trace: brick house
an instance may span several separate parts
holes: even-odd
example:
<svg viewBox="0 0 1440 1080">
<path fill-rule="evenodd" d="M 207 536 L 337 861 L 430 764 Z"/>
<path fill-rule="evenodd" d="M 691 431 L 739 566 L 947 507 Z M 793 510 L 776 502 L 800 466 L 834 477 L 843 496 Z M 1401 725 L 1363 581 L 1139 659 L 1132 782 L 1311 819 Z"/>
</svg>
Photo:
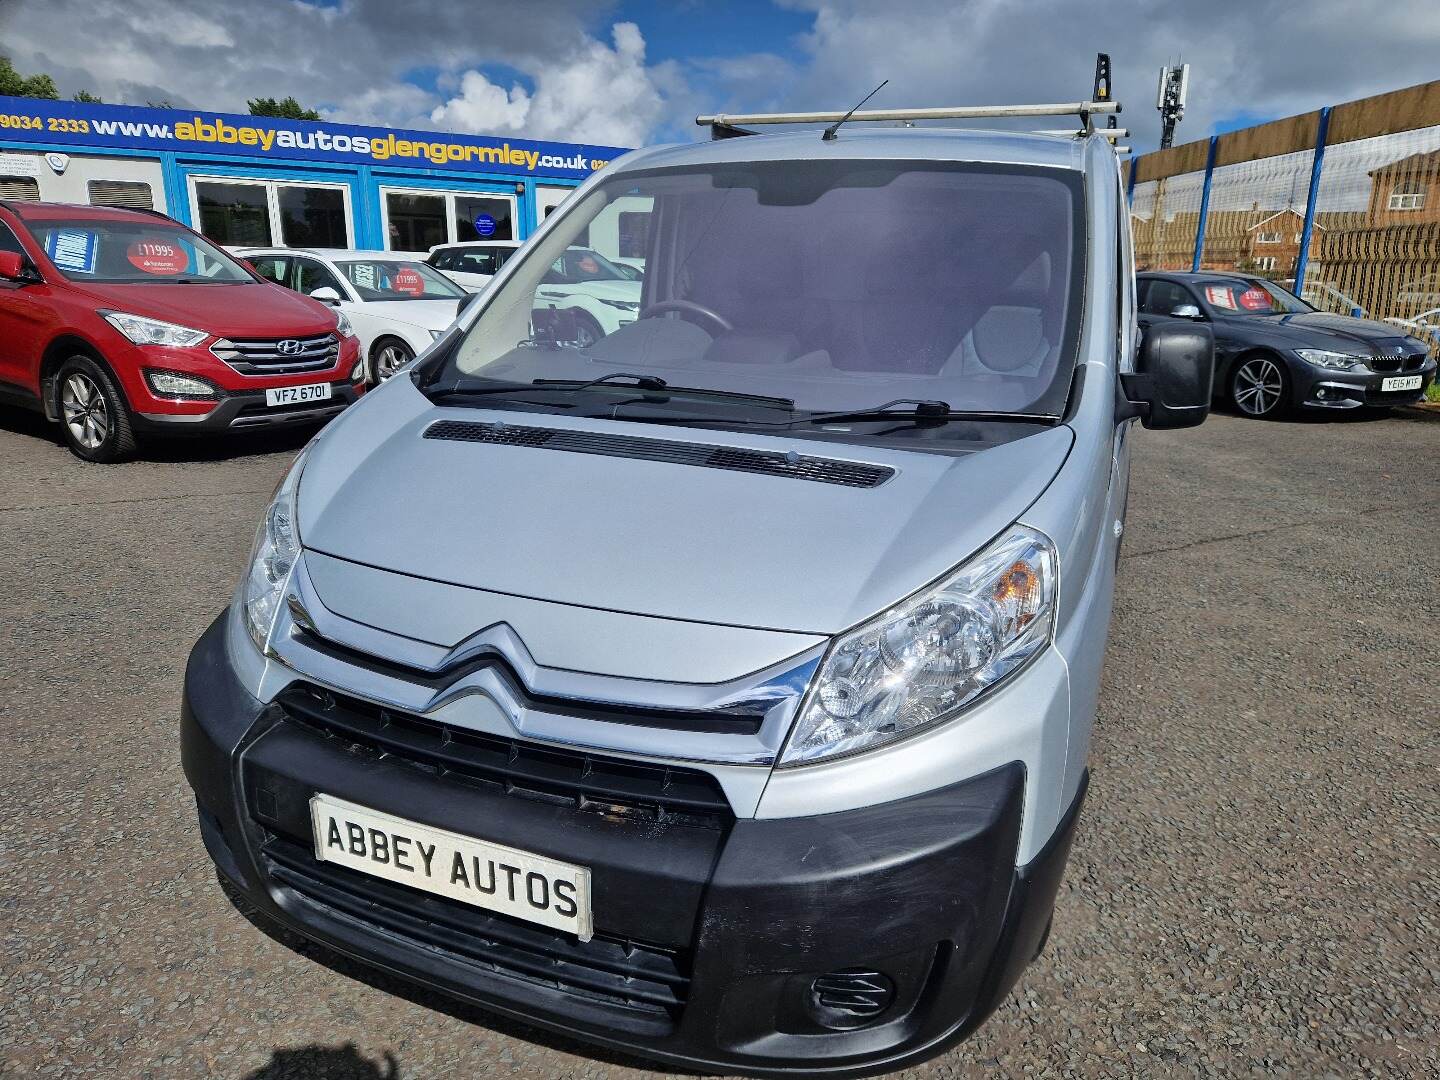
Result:
<svg viewBox="0 0 1440 1080">
<path fill-rule="evenodd" d="M 1247 226 L 1244 256 L 1237 268 L 1271 277 L 1292 277 L 1299 256 L 1304 217 L 1304 212 L 1290 205 Z"/>
<path fill-rule="evenodd" d="M 1372 184 L 1366 222 L 1371 226 L 1411 225 L 1440 222 L 1440 149 L 1417 153 L 1389 163 L 1369 172 Z"/>
</svg>

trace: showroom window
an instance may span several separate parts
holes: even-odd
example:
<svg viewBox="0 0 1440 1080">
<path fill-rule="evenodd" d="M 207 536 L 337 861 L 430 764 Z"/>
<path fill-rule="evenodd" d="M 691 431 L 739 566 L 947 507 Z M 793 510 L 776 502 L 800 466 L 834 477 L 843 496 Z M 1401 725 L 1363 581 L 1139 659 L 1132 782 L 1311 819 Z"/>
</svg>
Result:
<svg viewBox="0 0 1440 1080">
<path fill-rule="evenodd" d="M 389 250 L 423 253 L 440 244 L 481 240 L 511 240 L 516 238 L 515 213 L 516 202 L 513 196 L 486 193 L 382 188 L 386 245 Z"/>
<path fill-rule="evenodd" d="M 513 199 L 471 196 L 455 196 L 456 240 L 514 240 L 512 216 Z"/>
<path fill-rule="evenodd" d="M 154 209 L 153 190 L 148 183 L 133 181 L 103 180 L 91 180 L 86 184 L 89 201 L 92 205 L 142 209 Z"/>
<path fill-rule="evenodd" d="M 338 188 L 306 187 L 291 185 L 276 185 L 276 198 L 280 221 L 280 229 L 284 244 L 291 247 L 342 248 L 349 246 L 344 192 Z"/>
<path fill-rule="evenodd" d="M 195 215 L 203 234 L 225 246 L 269 246 L 347 248 L 351 246 L 347 192 L 343 186 L 208 178 L 192 179 Z"/>
<path fill-rule="evenodd" d="M 200 231 L 209 238 L 224 246 L 270 246 L 273 242 L 266 187 L 256 183 L 197 181 L 195 187 Z"/>
<path fill-rule="evenodd" d="M 391 250 L 414 251 L 426 251 L 431 247 L 448 241 L 446 197 L 439 195 L 427 195 L 408 192 L 388 192 L 385 199 L 387 222 L 387 245 Z"/>
</svg>

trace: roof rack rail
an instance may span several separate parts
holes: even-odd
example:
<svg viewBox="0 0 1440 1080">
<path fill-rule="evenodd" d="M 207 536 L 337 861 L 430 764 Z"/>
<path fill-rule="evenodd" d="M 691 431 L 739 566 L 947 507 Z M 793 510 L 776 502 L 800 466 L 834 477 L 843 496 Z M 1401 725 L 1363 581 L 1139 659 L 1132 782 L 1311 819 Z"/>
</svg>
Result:
<svg viewBox="0 0 1440 1080">
<path fill-rule="evenodd" d="M 1080 117 L 1083 133 L 1095 131 L 1090 122 L 1091 115 L 1119 113 L 1121 109 L 1119 102 L 1090 100 L 1064 103 L 865 110 L 855 112 L 847 122 L 870 122 L 1058 116 L 1072 115 Z M 712 127 L 712 138 L 724 138 L 755 133 L 744 130 L 744 125 L 802 124 L 831 124 L 846 118 L 845 111 L 829 112 L 731 114 L 700 115 L 696 119 L 696 125 Z"/>
<path fill-rule="evenodd" d="M 908 122 L 922 120 L 985 119 L 1054 116 L 1078 116 L 1080 121 L 1079 137 L 1097 133 L 1091 118 L 1096 115 L 1108 115 L 1108 126 L 1098 131 L 1112 142 L 1127 130 L 1117 128 L 1116 116 L 1123 108 L 1112 96 L 1111 60 L 1107 53 L 1098 53 L 1092 91 L 1089 100 L 1062 103 L 943 107 L 938 108 L 853 110 L 846 112 L 768 113 L 700 115 L 695 119 L 698 126 L 710 126 L 712 140 L 759 134 L 741 125 L 804 124 L 834 124 L 825 134 L 826 141 L 833 138 L 835 127 L 847 122 Z M 884 86 L 883 81 L 861 104 Z M 1046 134 L 1071 134 L 1047 130 Z"/>
</svg>

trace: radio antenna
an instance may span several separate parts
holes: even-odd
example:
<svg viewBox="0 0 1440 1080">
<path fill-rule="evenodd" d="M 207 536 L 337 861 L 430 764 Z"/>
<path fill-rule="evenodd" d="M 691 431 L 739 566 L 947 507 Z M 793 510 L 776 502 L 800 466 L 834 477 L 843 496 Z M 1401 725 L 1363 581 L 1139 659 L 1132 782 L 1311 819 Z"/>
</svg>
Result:
<svg viewBox="0 0 1440 1080">
<path fill-rule="evenodd" d="M 854 115 L 857 110 L 867 102 L 889 82 L 887 78 L 867 95 L 841 118 L 826 128 L 822 136 L 822 141 L 831 141 L 835 140 L 839 128 Z"/>
</svg>

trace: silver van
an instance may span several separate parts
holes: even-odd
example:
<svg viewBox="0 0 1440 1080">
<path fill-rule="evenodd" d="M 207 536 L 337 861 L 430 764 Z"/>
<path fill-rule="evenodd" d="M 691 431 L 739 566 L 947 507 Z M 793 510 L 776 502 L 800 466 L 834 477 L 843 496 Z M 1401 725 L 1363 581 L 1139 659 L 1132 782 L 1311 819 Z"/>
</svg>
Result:
<svg viewBox="0 0 1440 1080">
<path fill-rule="evenodd" d="M 1043 947 L 1081 804 L 1126 502 L 1131 420 L 1156 428 L 1199 424 L 1211 399 L 1212 340 L 1203 324 L 1137 330 L 1128 218 L 1115 148 L 1089 124 L 1109 103 L 1086 101 L 1075 135 L 922 128 L 795 130 L 634 152 L 604 169 L 567 200 L 430 351 L 332 423 L 301 453 L 273 497 L 233 603 L 195 646 L 186 675 L 182 751 L 206 846 L 222 877 L 269 919 L 352 957 L 530 1024 L 688 1068 L 776 1076 L 855 1076 L 902 1068 L 944 1050 L 984 1021 Z M 565 304 L 536 302 L 555 263 L 597 235 L 614 236 L 644 281 L 605 335 L 582 335 Z"/>
</svg>

